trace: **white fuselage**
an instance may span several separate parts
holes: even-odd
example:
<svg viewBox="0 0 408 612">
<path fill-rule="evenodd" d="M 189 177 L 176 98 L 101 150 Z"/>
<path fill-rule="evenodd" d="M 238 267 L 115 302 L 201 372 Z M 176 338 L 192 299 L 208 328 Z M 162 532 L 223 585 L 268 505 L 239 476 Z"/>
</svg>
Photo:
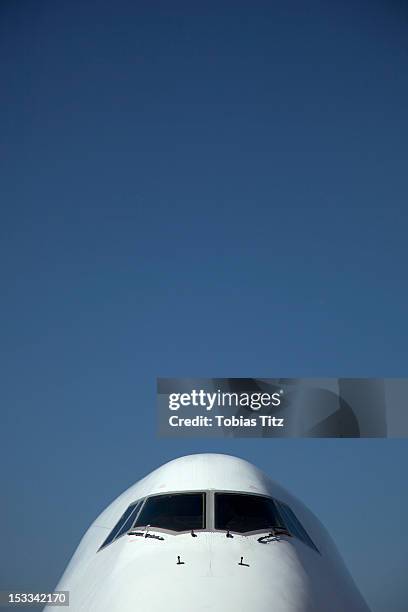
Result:
<svg viewBox="0 0 408 612">
<path fill-rule="evenodd" d="M 227 455 L 205 454 L 183 457 L 164 465 L 127 490 L 104 511 L 87 531 L 57 587 L 70 592 L 70 610 L 96 612 L 345 612 L 370 612 L 345 567 L 328 533 L 317 519 L 304 505 L 248 462 Z M 297 538 L 284 533 L 261 540 L 271 531 L 266 529 L 248 533 L 225 532 L 214 528 L 213 500 L 215 491 L 241 493 L 270 497 L 290 507 L 319 551 Z M 137 500 L 156 495 L 194 491 L 205 492 L 207 501 L 207 522 L 204 528 L 180 533 L 148 526 L 136 530 L 134 536 L 127 533 L 100 549 L 103 542 L 127 508 Z"/>
</svg>

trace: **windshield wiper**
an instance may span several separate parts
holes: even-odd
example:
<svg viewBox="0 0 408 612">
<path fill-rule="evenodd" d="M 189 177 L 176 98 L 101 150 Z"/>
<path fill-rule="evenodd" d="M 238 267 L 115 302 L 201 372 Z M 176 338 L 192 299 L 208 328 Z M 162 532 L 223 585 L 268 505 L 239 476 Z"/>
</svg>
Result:
<svg viewBox="0 0 408 612">
<path fill-rule="evenodd" d="M 291 536 L 291 534 L 286 527 L 276 527 L 271 530 L 277 535 L 282 535 L 280 534 Z"/>
<path fill-rule="evenodd" d="M 129 535 L 137 536 L 147 538 L 151 538 L 163 541 L 165 538 L 161 536 L 152 533 L 146 532 L 148 531 L 143 532 L 139 531 L 131 530 L 126 533 Z"/>
<path fill-rule="evenodd" d="M 286 535 L 291 536 L 290 532 L 285 528 L 281 527 L 273 527 L 268 535 L 265 535 L 258 538 L 258 542 L 264 544 L 274 541 L 279 541 L 279 536 L 282 535 Z"/>
</svg>

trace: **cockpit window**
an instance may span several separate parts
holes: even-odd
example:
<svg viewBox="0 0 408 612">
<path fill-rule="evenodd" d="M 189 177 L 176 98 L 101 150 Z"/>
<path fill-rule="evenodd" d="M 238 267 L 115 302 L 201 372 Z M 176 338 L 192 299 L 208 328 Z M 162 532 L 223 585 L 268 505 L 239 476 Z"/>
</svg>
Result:
<svg viewBox="0 0 408 612">
<path fill-rule="evenodd" d="M 205 528 L 205 493 L 178 493 L 153 496 L 147 499 L 133 527 L 141 527 L 149 525 L 153 527 L 161 528 L 179 532 L 184 531 Z"/>
<path fill-rule="evenodd" d="M 139 500 L 129 506 L 123 514 L 101 546 L 100 549 L 106 546 L 128 531 L 131 528 L 139 510 L 143 500 Z"/>
<path fill-rule="evenodd" d="M 282 502 L 275 502 L 278 508 L 284 522 L 286 526 L 290 533 L 318 552 L 320 552 L 302 525 L 298 519 L 295 514 L 288 505 Z"/>
<path fill-rule="evenodd" d="M 257 530 L 284 527 L 273 500 L 269 498 L 255 495 L 228 493 L 215 493 L 215 528 L 221 530 L 229 530 L 241 533 Z"/>
<path fill-rule="evenodd" d="M 279 534 L 285 534 L 296 538 L 316 551 L 320 552 L 293 511 L 287 504 L 264 495 L 255 495 L 247 493 L 209 492 L 177 493 L 169 493 L 140 499 L 130 504 L 104 541 L 99 550 L 110 544 L 134 528 L 142 529 L 148 526 L 175 532 L 181 532 L 204 529 L 211 529 L 241 533 L 279 530 Z M 210 505 L 214 499 L 214 507 L 209 514 L 209 523 L 206 522 L 206 500 L 208 495 Z"/>
</svg>

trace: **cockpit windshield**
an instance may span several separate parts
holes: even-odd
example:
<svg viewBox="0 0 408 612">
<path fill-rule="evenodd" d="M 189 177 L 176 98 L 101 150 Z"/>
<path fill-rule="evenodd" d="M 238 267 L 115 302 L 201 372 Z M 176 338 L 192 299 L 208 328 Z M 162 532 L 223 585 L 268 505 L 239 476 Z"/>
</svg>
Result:
<svg viewBox="0 0 408 612">
<path fill-rule="evenodd" d="M 133 527 L 141 527 L 149 525 L 152 527 L 166 529 L 178 532 L 205 528 L 205 493 L 178 493 L 153 496 L 147 499 Z"/>
<path fill-rule="evenodd" d="M 215 493 L 215 528 L 221 530 L 229 530 L 241 533 L 263 529 L 284 528 L 273 499 L 256 495 L 232 493 Z"/>
<path fill-rule="evenodd" d="M 117 540 L 124 534 L 139 531 L 136 535 L 141 535 L 144 528 L 155 528 L 178 533 L 204 529 L 241 533 L 265 531 L 280 535 L 284 534 L 298 539 L 318 552 L 320 552 L 293 511 L 287 504 L 267 496 L 246 493 L 218 492 L 209 491 L 205 492 L 182 492 L 161 494 L 139 499 L 130 504 L 104 541 L 100 549 Z M 208 521 L 205 517 L 208 504 Z M 145 537 L 155 537 L 150 534 Z"/>
</svg>

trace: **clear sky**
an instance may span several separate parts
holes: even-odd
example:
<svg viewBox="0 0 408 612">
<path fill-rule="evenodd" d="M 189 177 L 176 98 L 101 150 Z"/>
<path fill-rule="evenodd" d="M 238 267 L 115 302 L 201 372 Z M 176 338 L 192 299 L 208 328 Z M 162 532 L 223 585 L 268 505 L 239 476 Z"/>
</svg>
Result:
<svg viewBox="0 0 408 612">
<path fill-rule="evenodd" d="M 408 550 L 407 440 L 302 440 L 165 441 L 155 438 L 155 376 L 193 377 L 230 376 L 405 376 L 407 359 L 407 275 L 408 9 L 403 1 L 182 2 L 2 0 L 0 8 L 1 326 L 1 505 L 0 588 L 52 589 L 88 524 L 120 492 L 160 463 L 188 452 L 216 451 L 234 453 L 258 464 L 310 506 L 329 528 L 373 612 L 406 611 Z"/>
</svg>

